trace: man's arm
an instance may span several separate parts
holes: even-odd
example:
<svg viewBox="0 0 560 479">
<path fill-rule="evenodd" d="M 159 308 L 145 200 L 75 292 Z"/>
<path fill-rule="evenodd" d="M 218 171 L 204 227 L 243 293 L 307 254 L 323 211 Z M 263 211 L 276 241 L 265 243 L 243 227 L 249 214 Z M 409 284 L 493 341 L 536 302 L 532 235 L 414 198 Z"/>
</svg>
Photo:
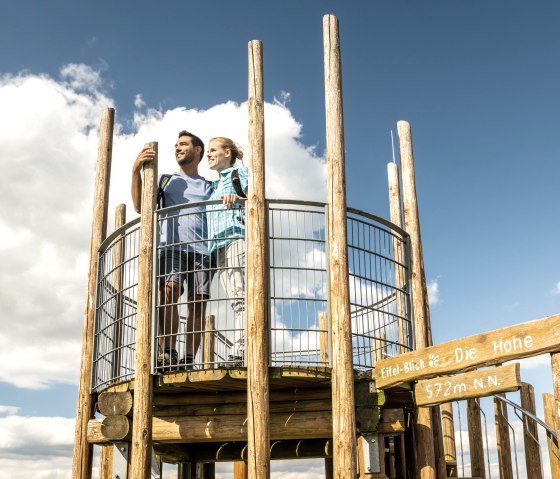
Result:
<svg viewBox="0 0 560 479">
<path fill-rule="evenodd" d="M 146 162 L 153 161 L 155 157 L 154 151 L 149 148 L 144 148 L 137 157 L 132 168 L 131 189 L 131 194 L 134 207 L 137 213 L 141 213 L 142 182 L 142 178 L 141 171 L 143 166 Z"/>
</svg>

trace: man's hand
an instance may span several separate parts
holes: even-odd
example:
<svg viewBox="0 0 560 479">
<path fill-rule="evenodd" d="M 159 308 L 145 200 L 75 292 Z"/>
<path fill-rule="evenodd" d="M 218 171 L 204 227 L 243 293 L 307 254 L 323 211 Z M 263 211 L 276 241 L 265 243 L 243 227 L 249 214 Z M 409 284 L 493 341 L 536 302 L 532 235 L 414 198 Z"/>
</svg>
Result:
<svg viewBox="0 0 560 479">
<path fill-rule="evenodd" d="M 142 169 L 143 165 L 147 162 L 154 161 L 155 157 L 155 153 L 153 149 L 146 146 L 139 154 L 136 159 L 133 166 L 133 173 L 139 173 Z"/>
</svg>

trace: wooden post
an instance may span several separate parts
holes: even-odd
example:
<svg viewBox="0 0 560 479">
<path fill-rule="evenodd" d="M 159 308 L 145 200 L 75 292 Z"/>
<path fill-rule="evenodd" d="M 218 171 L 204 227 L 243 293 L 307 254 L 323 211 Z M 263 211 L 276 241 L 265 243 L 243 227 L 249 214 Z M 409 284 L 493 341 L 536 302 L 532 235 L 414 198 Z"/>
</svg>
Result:
<svg viewBox="0 0 560 479">
<path fill-rule="evenodd" d="M 480 399 L 474 398 L 467 400 L 467 417 L 469 440 L 471 467 L 471 475 L 474 477 L 485 478 L 484 448 L 481 424 L 481 412 L 479 400 Z"/>
<path fill-rule="evenodd" d="M 140 479 L 149 479 L 151 462 L 152 434 L 152 400 L 151 353 L 152 333 L 153 259 L 155 197 L 157 178 L 158 156 L 158 145 L 156 141 L 146 145 L 155 151 L 154 161 L 144 165 L 143 171 L 141 209 L 138 278 L 138 296 L 136 326 L 136 341 L 133 420 L 131 468 L 132 477 Z"/>
<path fill-rule="evenodd" d="M 204 340 L 203 361 L 206 368 L 215 368 L 215 315 L 208 315 L 205 319 L 205 327 Z"/>
<path fill-rule="evenodd" d="M 319 315 L 319 347 L 319 358 L 321 365 L 325 366 L 329 366 L 329 331 L 328 316 L 326 312 L 320 312 Z"/>
<path fill-rule="evenodd" d="M 507 409 L 506 404 L 495 397 L 494 400 L 494 405 L 496 432 L 497 448 L 499 464 L 500 479 L 513 479 L 513 473 L 511 451 L 509 431 Z M 506 396 L 503 394 L 499 394 L 497 396 Z"/>
<path fill-rule="evenodd" d="M 457 477 L 457 467 L 455 437 L 453 413 L 453 403 L 449 402 L 441 405 L 443 436 L 444 457 L 447 467 L 448 477 Z"/>
<path fill-rule="evenodd" d="M 338 21 L 334 15 L 324 15 L 323 23 L 326 124 L 327 192 L 328 212 L 327 216 L 330 306 L 332 349 L 332 406 L 334 447 L 333 452 L 334 477 L 338 479 L 353 477 L 356 473 L 356 438 L 353 373 L 349 292 L 347 229 L 347 214 L 345 180 L 345 164 L 340 45 Z"/>
<path fill-rule="evenodd" d="M 416 190 L 411 129 L 409 123 L 404 121 L 399 121 L 397 125 L 398 131 L 402 176 L 402 186 L 405 229 L 410 236 L 411 250 L 411 284 L 414 319 L 415 343 L 417 350 L 429 346 L 429 327 L 427 317 L 427 305 L 423 286 L 424 280 L 422 248 Z M 416 451 L 418 476 L 422 479 L 435 479 L 436 474 L 435 463 L 434 439 L 431 408 L 418 407 L 416 411 Z"/>
<path fill-rule="evenodd" d="M 537 423 L 532 419 L 523 414 L 524 443 L 525 447 L 525 453 L 527 476 L 533 479 L 542 479 L 543 476 L 540 449 L 538 442 L 538 430 Z M 521 402 L 521 407 L 536 416 L 536 409 L 534 393 L 534 389 L 532 385 L 526 383 L 522 383 L 520 392 Z"/>
<path fill-rule="evenodd" d="M 92 230 L 91 238 L 87 297 L 84 318 L 80 375 L 75 428 L 72 470 L 72 479 L 87 479 L 91 478 L 92 452 L 92 445 L 88 444 L 86 438 L 88 421 L 93 415 L 94 403 L 91 393 L 92 359 L 96 284 L 99 247 L 106 235 L 108 203 L 112 151 L 114 120 L 115 109 L 109 108 L 103 112 L 101 119 L 95 185 Z"/>
<path fill-rule="evenodd" d="M 401 193 L 398 167 L 396 163 L 391 162 L 387 165 L 389 189 L 390 219 L 392 223 L 401 228 L 403 227 L 401 207 Z M 409 335 L 405 328 L 405 323 L 403 319 L 405 314 L 402 295 L 399 291 L 395 291 L 397 295 L 396 299 L 398 320 L 398 338 L 400 345 L 399 349 L 401 353 L 407 351 L 402 345 L 406 344 L 406 340 Z M 402 243 L 394 238 L 393 242 L 394 260 L 404 264 L 404 249 Z M 395 287 L 400 290 L 405 286 L 406 280 L 403 269 L 395 265 Z"/>
<path fill-rule="evenodd" d="M 123 316 L 123 296 L 122 289 L 124 269 L 123 261 L 125 252 L 124 250 L 123 235 L 116 241 L 113 251 L 113 264 L 114 272 L 112 276 L 112 284 L 116 292 L 116 309 L 115 320 L 113 334 L 114 345 L 113 364 L 113 377 L 116 378 L 120 376 L 121 348 L 122 344 Z M 115 214 L 115 231 L 126 223 L 126 204 L 121 204 L 116 207 Z"/>
<path fill-rule="evenodd" d="M 558 404 L 553 395 L 545 393 L 543 394 L 544 412 L 544 417 L 547 425 L 558 432 L 559 428 L 559 417 Z M 560 461 L 559 457 L 560 453 L 559 443 L 555 441 L 548 435 L 548 446 L 551 475 L 552 479 L 560 479 Z"/>
<path fill-rule="evenodd" d="M 248 95 L 250 164 L 247 206 L 247 245 L 247 289 L 246 293 L 247 323 L 247 362 L 248 466 L 249 476 L 253 479 L 264 479 L 270 477 L 269 422 L 269 349 L 268 322 L 268 251 L 267 212 L 265 197 L 265 165 L 263 70 L 262 44 L 259 40 L 248 43 L 248 62 L 249 90 Z"/>
<path fill-rule="evenodd" d="M 233 479 L 248 479 L 248 474 L 247 465 L 245 461 L 234 461 Z"/>
<path fill-rule="evenodd" d="M 112 479 L 112 469 L 114 445 L 105 445 L 100 447 L 100 458 L 99 475 L 99 479 Z"/>
<path fill-rule="evenodd" d="M 326 458 L 324 459 L 325 471 L 325 479 L 333 479 L 333 459 L 331 458 Z"/>
</svg>

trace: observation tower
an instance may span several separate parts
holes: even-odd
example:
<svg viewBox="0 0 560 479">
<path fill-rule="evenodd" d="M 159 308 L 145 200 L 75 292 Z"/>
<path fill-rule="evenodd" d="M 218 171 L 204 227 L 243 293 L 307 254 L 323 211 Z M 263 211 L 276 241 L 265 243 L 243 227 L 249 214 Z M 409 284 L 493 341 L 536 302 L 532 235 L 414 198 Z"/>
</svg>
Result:
<svg viewBox="0 0 560 479">
<path fill-rule="evenodd" d="M 398 122 L 401 172 L 395 162 L 388 165 L 391 221 L 346 206 L 341 68 L 338 23 L 332 14 L 323 18 L 324 36 L 327 181 L 327 202 L 272 200 L 265 197 L 264 101 L 261 42 L 253 41 L 248 44 L 249 168 L 248 196 L 244 203 L 246 254 L 244 317 L 240 323 L 218 279 L 214 277 L 202 324 L 195 328 L 187 326 L 188 309 L 197 308 L 182 295 L 176 303 L 179 314 L 177 349 L 180 358 L 195 336 L 202 338 L 191 368 L 158 362 L 158 346 L 169 333 L 160 327 L 159 268 L 160 233 L 166 221 L 197 215 L 211 202 L 156 208 L 157 142 L 151 143 L 156 159 L 143 169 L 142 216 L 127 222 L 124 204 L 116 208 L 114 231 L 107 235 L 107 217 L 114 111 L 108 108 L 102 115 L 96 178 L 91 249 L 73 463 L 73 479 L 92 477 L 93 446 L 101 447 L 100 478 L 160 478 L 162 469 L 176 463 L 178 478 L 213 479 L 216 461 L 234 462 L 234 478 L 270 478 L 270 459 L 325 458 L 325 478 L 389 478 L 442 477 L 452 469 L 453 459 L 445 455 L 440 409 L 415 406 L 411 382 L 402 381 L 379 389 L 377 363 L 432 345 L 418 216 L 410 125 Z M 244 338 L 245 348 L 241 363 L 229 361 L 238 338 Z M 383 380 L 401 373 L 398 366 L 383 368 Z"/>
</svg>

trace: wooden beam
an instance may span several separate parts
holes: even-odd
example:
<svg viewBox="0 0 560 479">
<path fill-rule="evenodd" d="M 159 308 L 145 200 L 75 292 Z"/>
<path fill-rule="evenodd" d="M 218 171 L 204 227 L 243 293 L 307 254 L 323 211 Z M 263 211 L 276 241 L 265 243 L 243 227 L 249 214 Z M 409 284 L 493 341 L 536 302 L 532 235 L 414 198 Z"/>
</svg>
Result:
<svg viewBox="0 0 560 479">
<path fill-rule="evenodd" d="M 326 136 L 327 180 L 327 198 L 328 210 L 327 219 L 329 271 L 328 282 L 329 286 L 332 351 L 332 392 L 334 453 L 333 460 L 335 477 L 351 477 L 356 472 L 356 440 L 353 379 L 350 309 L 347 231 L 347 217 L 342 87 L 341 60 L 338 19 L 333 15 L 324 15 L 323 21 L 324 70 L 325 82 Z"/>
<path fill-rule="evenodd" d="M 112 474 L 112 469 L 114 446 L 111 444 L 107 445 L 103 445 L 100 447 L 99 472 L 99 479 L 113 479 Z"/>
<path fill-rule="evenodd" d="M 467 399 L 467 417 L 469 441 L 471 468 L 471 473 L 473 477 L 485 478 L 485 471 L 484 448 L 481 421 L 481 411 L 479 399 Z"/>
<path fill-rule="evenodd" d="M 100 413 L 105 416 L 124 415 L 132 415 L 133 405 L 133 399 L 130 391 L 123 392 L 103 392 L 99 394 L 97 405 L 97 408 Z"/>
<path fill-rule="evenodd" d="M 248 470 L 247 465 L 245 461 L 234 461 L 233 479 L 248 479 Z"/>
<path fill-rule="evenodd" d="M 490 396 L 502 392 L 516 391 L 521 388 L 520 370 L 519 363 L 514 363 L 505 366 L 488 369 L 474 371 L 453 376 L 440 377 L 427 380 L 417 381 L 415 389 L 415 404 L 424 406 L 468 399 L 469 398 Z"/>
<path fill-rule="evenodd" d="M 548 352 L 560 350 L 560 314 L 551 316 L 443 343 L 418 351 L 414 351 L 380 361 L 375 371 L 375 378 L 377 387 L 382 388 L 411 381 L 499 364 L 508 361 L 537 355 Z"/>
<path fill-rule="evenodd" d="M 543 477 L 540 448 L 538 438 L 538 430 L 537 423 L 527 415 L 523 414 L 524 445 L 526 464 L 527 477 L 538 479 L 542 479 Z M 526 383 L 522 383 L 520 394 L 522 408 L 536 416 L 536 407 L 535 402 L 534 389 L 532 385 Z"/>
<path fill-rule="evenodd" d="M 404 413 L 403 409 L 397 408 L 384 408 L 381 412 L 381 416 L 379 424 L 377 430 L 378 433 L 383 434 L 399 434 L 405 432 L 405 422 Z"/>
<path fill-rule="evenodd" d="M 268 479 L 270 475 L 270 459 L 268 447 L 269 433 L 268 420 L 269 380 L 268 293 L 268 251 L 267 212 L 265 198 L 265 167 L 264 112 L 263 63 L 262 42 L 252 41 L 248 43 L 249 59 L 249 89 L 248 96 L 250 165 L 247 206 L 247 223 L 252 226 L 246 231 L 247 243 L 246 313 L 247 323 L 247 375 L 248 428 L 249 432 L 248 445 L 249 452 L 248 463 L 249 476 L 253 479 Z"/>
<path fill-rule="evenodd" d="M 329 347 L 330 331 L 328 319 L 328 316 L 326 312 L 322 312 L 318 314 L 319 334 L 319 341 L 320 361 L 323 365 L 328 366 L 329 364 Z"/>
<path fill-rule="evenodd" d="M 115 109 L 109 108 L 102 112 L 100 127 L 93 209 L 93 217 L 90 250 L 87 295 L 83 330 L 80 374 L 76 416 L 72 469 L 72 479 L 91 479 L 92 453 L 92 446 L 86 441 L 88 420 L 93 416 L 94 404 L 91 393 L 92 362 L 94 330 L 95 298 L 99 247 L 106 236 L 109 192 Z"/>
<path fill-rule="evenodd" d="M 144 164 L 143 172 L 142 189 L 138 277 L 138 298 L 136 318 L 136 340 L 134 390 L 133 428 L 131 460 L 131 471 L 132 477 L 140 479 L 149 479 L 151 463 L 152 436 L 151 432 L 152 422 L 152 387 L 151 366 L 152 362 L 151 353 L 152 331 L 153 262 L 154 220 L 153 216 L 155 211 L 158 158 L 158 145 L 156 141 L 146 145 L 154 150 L 155 154 L 154 161 Z"/>
<path fill-rule="evenodd" d="M 559 404 L 555 399 L 554 395 L 546 393 L 543 394 L 544 412 L 544 417 L 547 425 L 558 433 L 560 424 L 559 419 Z M 559 442 L 555 440 L 550 436 L 547 437 L 548 445 L 549 457 L 552 479 L 560 479 L 560 451 Z"/>
<path fill-rule="evenodd" d="M 247 417 L 243 415 L 214 416 L 212 417 L 196 416 L 153 417 L 152 435 L 155 442 L 170 443 L 182 442 L 186 443 L 232 441 L 247 441 Z M 332 437 L 332 415 L 327 412 L 296 412 L 270 414 L 270 435 L 273 440 L 314 439 Z M 87 439 L 90 443 L 103 444 L 109 443 L 113 439 L 103 433 L 101 420 L 93 419 L 89 422 Z"/>
<path fill-rule="evenodd" d="M 502 400 L 501 402 L 498 398 L 494 398 L 494 405 L 496 432 L 497 447 L 500 475 L 500 479 L 513 479 L 513 474 L 511 450 L 508 421 L 507 406 Z M 500 395 L 505 397 L 504 393 Z"/>
</svg>

